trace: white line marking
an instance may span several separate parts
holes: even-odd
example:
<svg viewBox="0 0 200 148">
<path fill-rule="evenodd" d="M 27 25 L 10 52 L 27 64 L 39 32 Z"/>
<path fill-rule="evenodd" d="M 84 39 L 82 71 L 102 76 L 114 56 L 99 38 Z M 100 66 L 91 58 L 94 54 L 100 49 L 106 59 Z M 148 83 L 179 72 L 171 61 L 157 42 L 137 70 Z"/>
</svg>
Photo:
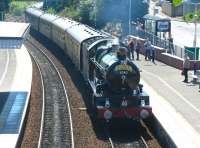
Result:
<svg viewBox="0 0 200 148">
<path fill-rule="evenodd" d="M 178 96 L 181 98 L 179 99 L 181 99 L 196 111 L 199 113 L 200 113 L 200 110 L 190 102 L 177 91 L 176 90 L 176 89 L 171 86 L 165 81 L 160 77 L 157 75 L 147 71 L 143 69 L 143 72 L 148 73 L 146 74 L 153 76 L 151 77 L 156 77 L 154 78 L 158 79 L 166 86 L 171 90 Z"/>
<path fill-rule="evenodd" d="M 108 138 L 111 145 L 111 148 L 114 148 L 114 145 L 111 138 L 109 136 Z"/>
<path fill-rule="evenodd" d="M 151 96 L 149 97 L 154 96 L 154 99 L 151 100 L 151 103 L 153 108 L 153 112 L 156 117 L 161 124 L 162 126 L 173 140 L 177 146 L 177 147 L 186 148 L 190 147 L 195 148 L 200 147 L 200 143 L 199 142 L 200 136 L 196 129 L 195 129 L 181 113 L 177 112 L 175 108 L 161 96 L 148 84 L 143 80 L 141 80 L 141 83 L 144 84 L 144 90 Z M 184 142 L 184 143 L 182 142 L 183 140 Z M 173 132 L 176 131 L 178 132 Z M 199 146 L 195 146 L 198 145 L 199 145 Z"/>
<path fill-rule="evenodd" d="M 5 69 L 0 80 L 0 87 L 6 75 L 8 70 L 9 60 L 9 54 L 8 50 L 6 50 L 7 52 L 7 59 Z"/>
</svg>

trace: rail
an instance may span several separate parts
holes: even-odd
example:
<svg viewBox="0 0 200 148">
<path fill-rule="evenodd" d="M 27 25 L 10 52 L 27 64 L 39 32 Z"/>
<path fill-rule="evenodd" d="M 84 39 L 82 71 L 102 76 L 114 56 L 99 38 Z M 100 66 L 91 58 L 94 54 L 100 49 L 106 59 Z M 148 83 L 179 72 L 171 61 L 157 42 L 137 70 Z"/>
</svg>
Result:
<svg viewBox="0 0 200 148">
<path fill-rule="evenodd" d="M 126 133 L 125 135 L 121 135 L 121 131 L 123 133 L 123 127 L 122 125 L 122 129 L 114 127 L 114 131 L 113 132 L 111 128 L 110 130 L 110 126 L 113 126 L 108 124 L 110 123 L 106 123 L 104 127 L 104 132 L 107 137 L 108 141 L 109 141 L 110 145 L 111 148 L 122 148 L 133 147 L 137 147 L 148 148 L 148 146 L 145 140 L 139 131 L 140 127 L 140 123 L 136 121 L 134 121 L 133 125 L 128 124 L 128 126 L 131 126 L 130 129 L 134 128 L 138 128 L 134 130 L 136 131 L 135 132 L 131 132 L 128 127 L 128 131 L 127 132 L 125 128 Z M 116 132 L 117 129 L 121 130 L 119 131 L 120 133 Z M 129 136 L 127 139 L 127 135 Z M 119 133 L 120 135 L 120 136 L 118 135 Z"/>
<path fill-rule="evenodd" d="M 44 95 L 45 99 L 43 121 L 41 128 L 42 129 L 40 135 L 39 143 L 38 147 L 55 146 L 62 146 L 74 148 L 73 130 L 71 114 L 68 98 L 66 90 L 61 76 L 57 68 L 53 62 L 48 56 L 47 54 L 43 52 L 40 48 L 33 44 L 29 38 L 26 43 L 33 48 L 30 52 L 30 54 L 37 60 L 41 70 L 43 78 L 44 86 Z"/>
<path fill-rule="evenodd" d="M 41 83 L 42 87 L 41 85 L 42 91 L 42 113 L 41 117 L 40 130 L 38 144 L 38 148 L 42 147 L 41 146 L 42 131 L 43 127 L 44 119 L 44 114 L 45 102 L 44 98 L 45 100 L 44 89 L 44 80 L 42 74 L 41 69 L 38 62 L 35 57 L 31 54 L 30 53 L 29 48 L 28 51 L 30 55 L 35 62 L 38 69 L 41 81 Z"/>
</svg>

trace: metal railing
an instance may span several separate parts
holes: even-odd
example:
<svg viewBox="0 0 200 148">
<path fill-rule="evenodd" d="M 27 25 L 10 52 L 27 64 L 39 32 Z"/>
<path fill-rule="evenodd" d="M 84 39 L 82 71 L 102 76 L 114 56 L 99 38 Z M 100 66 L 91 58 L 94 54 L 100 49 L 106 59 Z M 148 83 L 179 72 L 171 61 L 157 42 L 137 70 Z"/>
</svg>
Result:
<svg viewBox="0 0 200 148">
<path fill-rule="evenodd" d="M 134 26 L 133 24 L 132 35 L 137 36 L 140 38 L 146 39 L 149 38 L 149 39 L 154 46 L 158 46 L 158 47 L 166 49 L 166 52 L 173 55 L 177 56 L 181 58 L 184 58 L 185 50 L 186 49 L 174 44 L 167 39 L 163 39 L 159 37 L 152 33 L 148 32 L 144 31 L 146 30 L 140 29 L 138 30 L 135 24 Z M 187 52 L 191 54 L 189 55 L 191 59 L 194 59 L 194 53 Z"/>
</svg>

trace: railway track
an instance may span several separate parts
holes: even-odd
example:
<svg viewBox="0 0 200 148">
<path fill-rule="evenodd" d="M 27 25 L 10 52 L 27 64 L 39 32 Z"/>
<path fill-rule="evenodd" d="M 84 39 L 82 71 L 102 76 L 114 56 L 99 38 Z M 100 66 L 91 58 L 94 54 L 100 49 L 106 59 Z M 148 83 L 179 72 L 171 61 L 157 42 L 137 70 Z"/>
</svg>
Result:
<svg viewBox="0 0 200 148">
<path fill-rule="evenodd" d="M 19 22 L 25 22 L 25 16 L 24 15 L 20 16 L 13 16 L 9 14 L 7 14 L 5 15 L 6 21 Z"/>
<path fill-rule="evenodd" d="M 63 147 L 74 148 L 73 132 L 72 123 L 71 113 L 66 90 L 61 76 L 58 70 L 51 59 L 37 46 L 35 45 L 31 42 L 30 36 L 26 42 L 27 47 L 31 47 L 29 48 L 33 50 L 29 50 L 30 53 L 38 64 L 40 68 L 42 75 L 44 87 L 44 105 L 41 126 L 40 139 L 39 137 L 38 147 Z"/>
<path fill-rule="evenodd" d="M 115 143 L 113 148 L 148 148 L 148 147 L 143 137 L 141 136 L 137 141 L 125 143 Z"/>
<path fill-rule="evenodd" d="M 77 92 L 75 94 L 74 89 L 75 88 L 69 88 L 68 90 L 73 92 L 70 93 L 73 93 L 73 98 L 70 94 L 71 100 L 70 98 L 70 103 L 72 103 L 72 112 L 75 112 L 73 116 L 73 120 L 75 120 L 75 135 L 76 147 L 95 147 L 108 147 L 117 148 L 142 147 L 146 148 L 148 146 L 145 143 L 146 138 L 144 138 L 139 134 L 135 134 L 135 132 L 141 133 L 136 129 L 132 130 L 126 130 L 125 134 L 121 134 L 121 128 L 121 127 L 114 129 L 114 133 L 113 134 L 113 130 L 108 132 L 107 136 L 105 137 L 108 137 L 109 141 L 103 141 L 104 137 L 101 137 L 100 140 L 94 137 L 99 134 L 99 133 L 104 135 L 101 130 L 98 134 L 98 131 L 95 135 L 92 131 L 88 132 L 91 128 L 89 124 L 88 126 L 88 121 L 86 122 L 84 121 L 88 120 L 85 116 L 85 112 L 84 114 L 74 109 L 74 105 L 79 103 L 77 103 L 77 98 L 79 98 L 78 101 L 80 103 L 82 98 L 83 101 L 85 99 L 83 98 L 78 97 Z M 72 144 L 69 142 L 74 140 L 73 139 L 68 137 L 64 138 L 67 134 L 65 133 L 70 133 L 69 128 L 65 127 L 65 125 L 59 128 L 56 127 L 58 126 L 53 126 L 54 123 L 52 123 L 55 118 L 45 120 L 45 115 L 44 118 L 43 122 L 47 121 L 47 124 L 43 123 L 41 124 L 45 126 L 48 125 L 48 129 L 47 134 L 44 134 L 45 132 L 40 133 L 39 147 L 74 147 L 73 141 Z M 30 47 L 30 49 L 35 49 L 30 52 L 37 52 L 33 54 L 33 56 L 38 62 L 38 64 L 43 66 L 40 66 L 41 71 L 45 71 L 43 70 L 46 69 L 46 73 L 42 75 L 46 77 L 43 81 L 47 81 L 51 82 L 55 79 L 54 77 L 57 73 L 55 69 L 51 66 L 49 67 L 48 61 L 49 62 L 47 56 L 45 60 L 40 59 L 43 55 L 45 53 L 40 53 L 42 52 L 37 50 L 42 47 L 36 43 L 32 43 L 30 40 L 30 36 L 29 39 L 26 43 L 27 47 Z M 49 90 L 51 94 L 56 92 L 55 90 L 56 86 L 52 83 L 48 88 L 49 89 L 50 87 L 55 88 L 50 90 Z M 49 111 L 48 116 L 52 116 L 52 114 L 56 115 L 58 112 L 50 113 L 53 111 L 50 109 L 46 110 Z M 159 147 L 155 142 L 148 147 Z M 83 125 L 86 130 L 84 130 L 79 126 L 81 125 L 76 123 L 80 122 L 82 126 Z M 88 138 L 90 134 L 94 134 L 91 139 Z M 53 46 L 53 51 L 55 47 L 48 42 L 47 44 L 51 46 Z M 50 76 L 47 76 L 49 72 L 54 73 Z M 61 95 L 60 91 L 57 91 L 57 92 L 56 95 Z M 49 101 L 52 102 L 52 103 L 48 103 L 51 107 L 53 103 L 53 101 Z M 85 135 L 83 131 L 87 132 L 89 135 Z M 66 134 L 59 134 L 60 131 L 64 131 L 62 132 Z M 58 125 L 58 123 L 62 123 L 62 121 L 60 121 L 54 125 Z M 118 133 L 115 133 L 119 128 L 120 130 Z M 53 135 L 48 137 L 48 134 L 53 134 Z M 58 99 L 57 101 L 53 100 L 58 104 Z M 56 108 L 57 112 L 60 109 Z M 96 142 L 91 143 L 91 140 Z M 79 104 L 78 106 L 82 106 L 82 102 L 81 105 Z M 62 136 L 65 140 L 62 140 Z M 68 144 L 66 145 L 62 145 L 66 143 Z M 47 90 L 44 90 L 44 92 L 47 91 Z M 61 85 L 57 86 L 61 87 Z M 63 143 L 59 142 L 63 141 Z M 149 142 L 147 142 L 148 144 L 149 146 Z M 84 138 L 82 138 L 83 136 L 84 135 Z M 80 82 L 77 83 L 80 84 Z M 87 102 L 86 99 L 85 102 Z M 42 136 L 45 135 L 45 137 Z M 47 105 L 46 103 L 45 106 Z M 131 127 L 132 129 L 132 124 Z M 110 146 L 109 144 L 110 141 Z"/>
<path fill-rule="evenodd" d="M 116 126 L 117 125 L 109 125 L 105 126 L 104 131 L 110 143 L 110 147 L 113 148 L 149 148 L 149 147 L 143 136 L 145 136 L 146 132 L 143 128 L 140 122 L 135 121 L 128 123 L 126 121 L 124 125 L 119 122 L 117 123 L 120 123 Z"/>
<path fill-rule="evenodd" d="M 144 139 L 143 137 L 142 139 L 141 132 L 137 130 L 137 133 L 134 133 L 135 129 L 137 129 L 138 124 L 134 129 L 133 127 L 130 123 L 129 126 L 130 124 L 130 128 L 133 128 L 132 133 L 128 132 L 128 137 L 125 135 L 127 135 L 125 132 L 124 135 L 120 135 L 119 138 L 118 136 L 116 141 L 116 134 L 111 134 L 113 135 L 107 134 L 107 136 L 105 137 L 109 137 L 105 139 L 109 139 L 109 140 L 108 142 L 107 140 L 108 146 L 110 142 L 110 146 L 107 147 L 118 148 L 127 148 L 132 147 L 130 148 L 134 147 L 143 148 L 147 148 L 147 145 Z M 125 139 L 125 142 L 118 140 L 120 139 Z M 121 128 L 119 127 L 117 128 L 116 129 L 116 130 L 120 130 Z M 126 130 L 126 132 L 128 131 L 130 130 Z M 110 133 L 113 133 L 111 132 L 113 131 L 109 132 Z M 134 138 L 134 139 L 132 138 L 133 136 Z M 85 146 L 80 146 L 83 147 Z M 100 146 L 95 146 L 98 147 Z M 107 130 L 109 131 L 109 129 Z M 78 140 L 77 138 L 76 140 Z M 102 132 L 103 134 L 103 131 Z M 145 133 L 146 135 L 146 132 Z"/>
<path fill-rule="evenodd" d="M 125 134 L 119 134 L 113 133 L 113 131 L 109 132 L 109 134 L 107 134 L 108 139 L 107 137 L 106 139 L 110 140 L 106 142 L 110 143 L 110 146 L 108 147 L 117 148 L 133 148 L 131 147 L 138 148 L 146 148 L 148 147 L 147 144 L 144 139 L 141 133 L 138 129 L 142 129 L 137 127 L 139 126 L 137 124 L 135 128 L 133 127 L 135 126 L 130 125 L 130 128 L 133 128 L 131 131 L 126 129 L 125 132 Z M 114 132 L 115 132 L 122 129 L 120 128 L 122 127 L 118 127 L 114 129 Z M 153 144 L 154 145 L 149 147 L 153 147 L 155 146 L 157 148 L 160 146 Z M 148 132 L 144 131 L 143 135 L 148 134 L 146 133 Z M 143 125 L 139 125 L 141 126 Z M 118 132 L 120 133 L 120 131 Z M 76 140 L 78 140 L 77 138 Z M 97 147 L 99 147 L 98 145 Z"/>
</svg>

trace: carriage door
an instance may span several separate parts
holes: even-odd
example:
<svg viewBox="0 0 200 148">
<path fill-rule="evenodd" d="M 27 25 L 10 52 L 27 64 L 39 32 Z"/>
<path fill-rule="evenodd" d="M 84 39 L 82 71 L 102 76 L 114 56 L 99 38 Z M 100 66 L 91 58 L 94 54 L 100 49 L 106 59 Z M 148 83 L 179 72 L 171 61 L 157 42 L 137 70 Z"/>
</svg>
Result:
<svg viewBox="0 0 200 148">
<path fill-rule="evenodd" d="M 80 66 L 81 64 L 81 71 L 83 74 L 85 80 L 89 79 L 88 78 L 88 73 L 89 69 L 88 64 L 89 64 L 88 61 L 88 55 L 87 44 L 82 43 L 84 44 L 82 44 L 81 53 L 80 59 L 81 57 L 80 61 L 81 60 Z"/>
</svg>

